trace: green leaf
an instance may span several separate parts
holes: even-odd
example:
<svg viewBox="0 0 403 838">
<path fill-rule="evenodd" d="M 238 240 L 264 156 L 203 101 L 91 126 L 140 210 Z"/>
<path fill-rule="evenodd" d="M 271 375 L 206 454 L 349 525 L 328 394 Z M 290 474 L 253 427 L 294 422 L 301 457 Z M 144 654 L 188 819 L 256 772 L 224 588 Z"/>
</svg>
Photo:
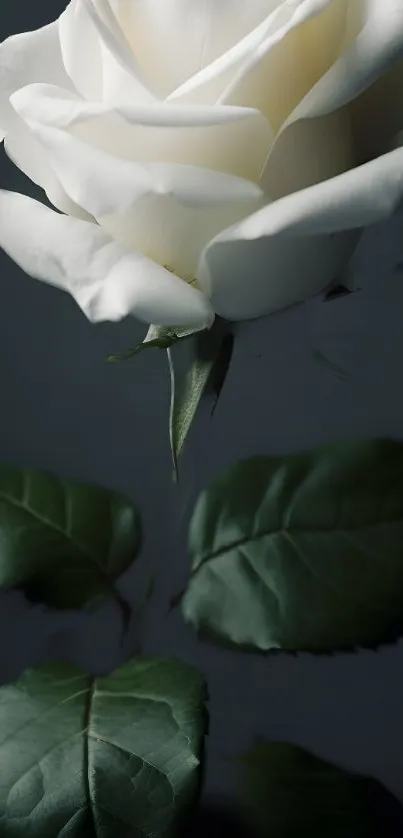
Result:
<svg viewBox="0 0 403 838">
<path fill-rule="evenodd" d="M 224 330 L 223 324 L 217 318 L 211 330 L 200 334 L 196 338 L 194 356 L 183 376 L 178 382 L 171 351 L 168 347 L 167 352 L 171 382 L 171 395 L 169 425 L 170 439 L 172 457 L 176 479 L 178 479 L 178 460 L 203 395 L 214 395 L 213 413 L 222 390 L 231 360 L 234 340 L 232 334 Z"/>
<path fill-rule="evenodd" d="M 242 759 L 242 780 L 239 784 L 238 795 L 243 810 L 249 821 L 256 829 L 256 834 L 262 838 L 330 838 L 382 838 L 403 833 L 403 808 L 396 798 L 379 783 L 371 778 L 348 772 L 318 758 L 302 748 L 285 743 L 258 741 Z"/>
<path fill-rule="evenodd" d="M 120 495 L 98 488 L 62 479 L 47 473 L 0 466 L 0 588 L 22 588 L 29 597 L 57 608 L 79 608 L 92 605 L 100 597 L 113 596 L 124 609 L 129 607 L 114 586 L 114 582 L 131 564 L 139 552 L 141 540 L 141 526 L 139 514 L 130 502 Z"/>
<path fill-rule="evenodd" d="M 222 389 L 224 385 L 232 358 L 234 343 L 234 335 L 231 333 L 227 333 L 223 337 L 218 354 L 212 368 L 210 381 L 211 383 L 211 389 L 214 399 L 212 410 L 212 416 L 215 411 Z"/>
<path fill-rule="evenodd" d="M 172 457 L 176 479 L 178 479 L 178 458 L 185 442 L 212 369 L 213 361 L 206 361 L 202 359 L 195 359 L 187 371 L 179 390 L 177 386 L 173 359 L 169 349 L 167 351 L 171 382 L 171 396 L 169 420 L 169 431 Z"/>
<path fill-rule="evenodd" d="M 143 341 L 123 353 L 112 355 L 107 358 L 109 362 L 125 361 L 135 356 L 144 350 L 152 348 L 167 349 L 179 341 L 187 340 L 200 330 L 193 327 L 169 326 L 157 326 L 151 325 Z"/>
<path fill-rule="evenodd" d="M 0 688 L 0 835 L 4 838 L 98 838 L 132 838 L 151 835 L 155 838 L 177 836 L 177 827 L 195 801 L 199 788 L 203 738 L 206 725 L 205 701 L 206 691 L 202 677 L 197 671 L 174 660 L 136 658 L 105 678 L 92 679 L 73 666 L 57 664 L 29 670 L 16 683 Z"/>
<path fill-rule="evenodd" d="M 328 652 L 360 646 L 371 647 L 398 639 L 403 630 L 403 444 L 390 441 L 370 441 L 321 447 L 311 452 L 282 458 L 256 457 L 237 464 L 203 493 L 196 507 L 190 529 L 190 549 L 193 556 L 192 574 L 181 605 L 184 616 L 203 635 L 223 643 L 261 651 L 276 649 L 295 651 Z"/>
</svg>

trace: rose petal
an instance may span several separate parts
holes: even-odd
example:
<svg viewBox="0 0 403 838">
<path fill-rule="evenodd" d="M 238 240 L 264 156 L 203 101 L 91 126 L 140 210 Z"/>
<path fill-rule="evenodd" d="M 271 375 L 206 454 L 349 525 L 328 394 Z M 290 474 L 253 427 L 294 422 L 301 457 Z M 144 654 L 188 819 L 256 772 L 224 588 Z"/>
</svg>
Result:
<svg viewBox="0 0 403 838">
<path fill-rule="evenodd" d="M 70 215 L 87 220 L 91 220 L 91 215 L 73 201 L 65 191 L 49 163 L 49 158 L 44 148 L 38 141 L 24 122 L 20 119 L 20 125 L 8 133 L 4 141 L 4 147 L 7 154 L 14 164 L 35 183 L 44 190 L 50 202 L 61 211 Z"/>
<path fill-rule="evenodd" d="M 101 214 L 113 207 L 129 207 L 144 195 L 151 193 L 168 196 L 188 206 L 206 206 L 223 205 L 255 200 L 262 197 L 262 190 L 257 184 L 242 178 L 211 170 L 186 165 L 155 162 L 151 163 L 134 162 L 112 156 L 99 149 L 90 146 L 66 131 L 39 122 L 31 118 L 31 86 L 13 95 L 13 103 L 31 127 L 34 134 L 46 148 L 50 155 L 51 164 L 57 171 L 68 189 L 81 193 L 79 200 L 90 201 L 92 213 Z"/>
<path fill-rule="evenodd" d="M 57 21 L 34 31 L 12 35 L 0 44 L 0 130 L 3 137 L 18 122 L 18 118 L 9 103 L 9 97 L 16 90 L 32 82 L 50 82 L 68 89 L 72 86 L 63 64 L 58 35 Z"/>
<path fill-rule="evenodd" d="M 59 88 L 45 85 L 31 85 L 13 95 L 12 104 L 25 120 L 51 126 L 67 128 L 78 137 L 116 156 L 143 162 L 160 160 L 201 166 L 258 181 L 269 150 L 272 137 L 268 123 L 259 113 L 251 109 L 174 106 L 164 103 L 153 105 L 129 106 L 117 103 L 113 110 L 101 103 L 86 102 L 78 96 Z"/>
<path fill-rule="evenodd" d="M 340 108 L 362 88 L 371 83 L 373 76 L 384 70 L 387 65 L 403 47 L 403 6 L 393 0 L 382 4 L 358 0 L 352 16 L 350 2 L 348 6 L 349 15 L 345 41 L 351 44 L 333 66 L 311 90 L 285 121 L 272 146 L 262 179 L 263 184 L 273 198 L 330 177 L 389 149 L 384 139 L 396 133 L 398 120 L 399 83 L 403 81 L 403 74 L 395 71 L 394 66 L 378 83 L 384 105 L 376 111 L 375 96 L 361 94 L 361 105 L 357 100 L 348 107 Z M 342 129 L 335 131 L 331 142 L 326 126 L 331 130 L 335 120 Z M 400 107 L 401 123 L 403 127 L 403 109 Z M 259 104 L 248 97 L 251 104 Z M 321 162 L 322 153 L 325 167 Z"/>
<path fill-rule="evenodd" d="M 58 19 L 58 27 L 61 51 L 65 68 L 77 91 L 85 98 L 102 100 L 103 78 L 103 73 L 101 47 L 101 42 L 98 32 L 91 19 L 82 0 L 70 0 L 65 10 Z"/>
<path fill-rule="evenodd" d="M 282 136 L 279 142 L 275 144 L 262 175 L 261 184 L 270 199 L 274 200 L 302 189 L 332 178 L 354 167 L 356 163 L 356 146 L 349 115 L 345 108 L 321 117 L 297 121 Z"/>
<path fill-rule="evenodd" d="M 59 19 L 59 32 L 63 57 L 67 70 L 77 89 L 85 99 L 108 102 L 124 101 L 140 103 L 158 101 L 141 80 L 132 55 L 128 54 L 128 48 L 123 35 L 119 30 L 109 8 L 109 16 L 102 14 L 102 8 L 89 3 L 85 4 L 82 0 L 72 0 Z M 121 55 L 121 47 L 123 43 L 124 58 Z M 109 30 L 112 23 L 112 32 Z"/>
<path fill-rule="evenodd" d="M 284 22 L 256 48 L 226 91 L 225 90 L 219 100 L 228 104 L 248 104 L 260 109 L 268 118 L 274 131 L 278 131 L 287 117 L 337 59 L 345 41 L 350 0 L 303 0 L 292 10 L 288 5 L 288 15 Z"/>
<path fill-rule="evenodd" d="M 199 263 L 198 284 L 208 295 L 216 312 L 225 317 L 236 320 L 257 317 L 299 302 L 320 291 L 335 278 L 351 251 L 355 236 L 347 232 L 380 221 L 392 213 L 403 197 L 403 147 L 334 178 L 276 201 L 215 237 L 204 250 Z"/>
<path fill-rule="evenodd" d="M 282 131 L 290 124 L 298 119 L 330 113 L 353 99 L 372 84 L 403 52 L 403 3 L 398 0 L 356 0 L 363 17 L 363 24 L 353 41 L 336 62 L 309 92 L 290 115 L 282 127 Z"/>
<path fill-rule="evenodd" d="M 124 0 L 110 0 L 115 15 L 146 77 L 161 96 L 165 96 L 236 45 L 278 6 L 280 0 L 255 0 L 247 5 L 244 0 L 228 0 L 224 3 L 213 0 L 166 0 L 144 0 L 140 3 L 128 3 Z"/>
<path fill-rule="evenodd" d="M 269 4 L 267 16 L 255 29 L 221 56 L 181 85 L 169 95 L 168 99 L 188 102 L 196 100 L 212 103 L 217 101 L 229 103 L 234 92 L 242 83 L 244 79 L 269 52 L 296 28 L 321 12 L 335 0 L 287 0 L 283 3 Z"/>
<path fill-rule="evenodd" d="M 10 36 L 0 46 L 0 121 L 2 125 L 5 150 L 10 159 L 35 183 L 44 188 L 51 202 L 61 210 L 82 217 L 89 217 L 86 212 L 75 206 L 64 191 L 48 164 L 45 153 L 23 121 L 9 103 L 10 96 L 14 91 L 32 81 L 50 81 L 62 84 L 64 88 L 72 85 L 64 69 L 58 36 L 57 21 L 36 31 Z"/>
<path fill-rule="evenodd" d="M 34 277 L 68 291 L 91 321 L 120 320 L 129 313 L 148 323 L 168 325 L 211 325 L 214 315 L 207 297 L 155 263 L 139 254 L 131 253 L 112 239 L 96 225 L 59 214 L 25 195 L 0 190 L 0 245 L 23 270 Z"/>
<path fill-rule="evenodd" d="M 136 163 L 119 159 L 91 147 L 61 130 L 31 123 L 31 128 L 45 149 L 51 166 L 70 198 L 78 205 L 85 208 L 107 231 L 131 249 L 141 252 L 162 264 L 169 265 L 180 275 L 194 278 L 199 255 L 205 244 L 219 231 L 249 214 L 253 204 L 256 208 L 262 203 L 263 191 L 255 183 L 226 174 L 191 166 L 159 163 Z"/>
<path fill-rule="evenodd" d="M 103 54 L 104 73 L 108 71 L 107 58 L 108 52 L 129 76 L 132 80 L 132 89 L 137 101 L 154 102 L 159 98 L 151 89 L 142 73 L 135 56 L 131 49 L 124 32 L 119 26 L 111 8 L 109 0 L 81 0 L 107 52 Z"/>
<path fill-rule="evenodd" d="M 284 12 L 277 1 L 269 6 L 265 17 L 255 28 L 221 55 L 182 83 L 165 98 L 168 102 L 177 101 L 183 104 L 190 104 L 194 102 L 215 105 L 236 75 L 255 52 L 266 37 L 277 29 L 283 19 Z M 288 16 L 288 10 L 284 13 Z"/>
<path fill-rule="evenodd" d="M 263 66 L 259 66 L 255 82 L 253 74 L 251 83 L 248 75 L 226 101 L 246 102 L 255 107 L 263 106 L 261 97 L 267 97 L 267 112 L 274 128 L 281 127 L 271 148 L 263 181 L 267 182 L 270 173 L 278 171 L 278 187 L 273 195 L 284 195 L 288 187 L 280 185 L 282 178 L 280 172 L 284 170 L 283 160 L 289 160 L 287 148 L 295 148 L 297 156 L 295 170 L 306 171 L 305 184 L 309 184 L 310 163 L 324 143 L 319 137 L 306 158 L 303 146 L 298 146 L 301 135 L 308 136 L 311 129 L 305 125 L 298 124 L 300 120 L 331 114 L 353 99 L 370 85 L 394 60 L 403 50 L 403 6 L 400 0 L 386 0 L 380 4 L 377 0 L 357 0 L 353 8 L 349 0 L 344 9 L 346 20 L 344 39 L 344 50 L 326 73 L 313 86 L 314 74 L 305 87 L 310 90 L 288 115 L 282 99 L 280 85 L 277 109 L 273 109 L 273 98 L 261 83 Z M 327 31 L 334 41 L 333 51 L 328 49 L 323 57 L 328 63 L 340 42 L 343 6 L 341 2 L 326 8 L 322 15 L 309 23 L 310 30 L 304 35 L 308 39 L 305 46 L 309 46 L 309 32 L 314 39 L 312 43 L 319 43 Z M 287 78 L 298 79 L 293 93 L 294 102 L 298 99 L 296 92 L 306 73 L 297 74 L 278 65 L 276 52 L 266 62 L 266 72 L 269 79 Z M 372 130 L 366 143 L 360 131 L 357 135 L 354 152 L 355 162 L 364 162 L 363 149 L 371 144 Z M 386 107 L 389 113 L 378 132 L 378 138 L 385 135 L 385 121 L 392 122 L 391 112 L 396 113 L 396 97 L 388 99 Z M 296 53 L 286 39 L 282 43 L 284 60 L 289 61 Z M 303 63 L 304 68 L 311 63 L 308 56 L 320 54 L 312 46 Z M 363 123 L 368 127 L 368 120 L 372 119 L 369 102 L 364 100 L 367 116 Z M 353 104 L 351 113 L 345 115 L 347 119 L 358 113 Z M 288 181 L 292 189 L 292 179 L 287 171 L 283 182 Z M 381 144 L 375 140 L 372 145 L 379 153 Z M 357 126 L 357 119 L 351 124 L 354 130 Z M 339 37 L 335 39 L 334 34 L 338 29 Z M 336 14 L 340 17 L 338 26 Z M 295 39 L 300 34 L 296 30 Z"/>
<path fill-rule="evenodd" d="M 207 127 L 259 117 L 259 113 L 256 109 L 237 106 L 224 106 L 176 105 L 163 102 L 149 103 L 123 103 L 118 100 L 113 104 L 113 108 L 101 102 L 87 101 L 73 91 L 55 85 L 33 84 L 20 88 L 13 98 L 13 106 L 20 112 L 24 107 L 28 118 L 56 127 L 68 128 L 97 117 L 108 116 L 112 111 L 133 124 L 157 127 Z M 21 92 L 21 99 L 17 98 Z"/>
</svg>

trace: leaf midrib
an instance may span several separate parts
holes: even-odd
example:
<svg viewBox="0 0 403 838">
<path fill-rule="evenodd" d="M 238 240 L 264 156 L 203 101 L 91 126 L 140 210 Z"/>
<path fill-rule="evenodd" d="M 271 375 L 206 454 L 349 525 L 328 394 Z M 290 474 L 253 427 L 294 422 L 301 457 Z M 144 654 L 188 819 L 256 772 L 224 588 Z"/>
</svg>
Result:
<svg viewBox="0 0 403 838">
<path fill-rule="evenodd" d="M 132 757 L 136 757 L 143 763 L 144 763 L 158 773 L 162 774 L 169 781 L 168 773 L 145 757 L 126 748 L 108 738 L 97 733 L 90 733 L 88 730 L 87 740 L 91 739 L 95 741 L 100 741 L 108 746 Z M 176 796 L 172 784 L 170 784 L 174 798 Z"/>
<path fill-rule="evenodd" d="M 83 772 L 85 787 L 85 796 L 87 800 L 87 807 L 90 811 L 93 834 L 97 835 L 94 813 L 95 804 L 90 784 L 89 757 L 89 741 L 101 741 L 108 746 L 118 750 L 131 756 L 135 756 L 152 769 L 166 777 L 172 790 L 173 800 L 177 796 L 166 771 L 141 755 L 127 749 L 103 735 L 91 730 L 91 722 L 93 702 L 96 691 L 97 678 L 91 678 L 87 687 L 63 699 L 47 708 L 39 717 L 31 718 L 0 743 L 2 745 L 9 739 L 21 733 L 22 730 L 33 723 L 37 723 L 38 719 L 49 714 L 59 707 L 81 695 L 86 695 L 84 709 L 83 726 L 81 730 L 74 731 L 62 740 L 57 742 L 49 749 L 36 758 L 32 764 L 20 774 L 8 792 L 42 762 L 44 758 L 65 743 L 78 736 L 82 737 L 83 743 Z M 101 804 L 97 803 L 97 807 L 106 810 Z M 166 702 L 168 706 L 172 709 L 170 703 Z M 120 698 L 120 693 L 115 697 Z"/>
<path fill-rule="evenodd" d="M 91 822 L 94 835 L 97 835 L 94 815 L 94 805 L 91 792 L 89 769 L 89 749 L 90 727 L 92 711 L 92 706 L 96 683 L 96 679 L 92 678 L 89 684 L 88 693 L 85 704 L 84 711 L 83 759 L 83 771 L 86 795 L 88 800 L 91 814 Z"/>
<path fill-rule="evenodd" d="M 206 563 L 220 557 L 220 556 L 237 549 L 245 545 L 263 538 L 286 534 L 290 536 L 301 534 L 308 535 L 313 535 L 317 534 L 322 535 L 345 534 L 359 532 L 364 530 L 369 530 L 380 525 L 388 525 L 399 524 L 403 525 L 403 514 L 402 518 L 394 519 L 385 519 L 381 521 L 371 522 L 367 524 L 354 526 L 343 528 L 334 527 L 309 529 L 285 527 L 272 530 L 262 530 L 253 535 L 239 539 L 203 556 L 199 561 L 197 566 L 191 571 L 191 577 Z"/>
<path fill-rule="evenodd" d="M 22 509 L 43 524 L 48 526 L 63 536 L 82 552 L 92 561 L 98 565 L 97 558 L 88 551 L 88 547 L 83 545 L 72 537 L 70 533 L 65 530 L 54 522 L 42 515 L 36 510 L 14 497 L 0 492 L 0 498 L 3 498 L 7 502 L 16 506 L 17 507 Z"/>
<path fill-rule="evenodd" d="M 111 583 L 105 570 L 99 562 L 96 556 L 88 550 L 88 546 L 84 546 L 73 538 L 71 534 L 65 531 L 55 523 L 42 515 L 36 510 L 14 497 L 8 495 L 0 491 L 0 498 L 11 504 L 23 510 L 44 525 L 61 535 L 86 557 L 95 567 L 106 584 L 110 589 Z"/>
</svg>

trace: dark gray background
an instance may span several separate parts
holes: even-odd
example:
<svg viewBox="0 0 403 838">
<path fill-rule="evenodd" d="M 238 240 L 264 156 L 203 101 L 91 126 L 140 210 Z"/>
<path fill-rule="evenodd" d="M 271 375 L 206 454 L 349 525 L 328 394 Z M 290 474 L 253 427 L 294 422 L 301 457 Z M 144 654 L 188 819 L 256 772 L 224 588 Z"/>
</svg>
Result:
<svg viewBox="0 0 403 838">
<path fill-rule="evenodd" d="M 107 365 L 105 358 L 112 352 L 126 349 L 142 336 L 144 328 L 131 318 L 119 324 L 91 325 L 69 297 L 26 276 L 1 252 L 0 257 L 0 376 L 2 397 L 0 419 L 0 459 L 16 464 L 44 468 L 126 492 L 142 507 L 147 541 L 140 561 L 121 580 L 121 589 L 135 602 L 151 568 L 158 568 L 158 587 L 139 638 L 134 630 L 125 650 L 119 649 L 119 615 L 112 605 L 94 615 L 68 614 L 51 615 L 39 608 L 30 611 L 17 593 L 3 595 L 0 601 L 0 680 L 16 677 L 25 666 L 56 656 L 66 656 L 94 672 L 110 670 L 141 642 L 144 653 L 174 654 L 204 670 L 209 685 L 211 714 L 206 791 L 224 793 L 231 788 L 232 772 L 230 757 L 251 742 L 256 733 L 300 743 L 341 764 L 377 776 L 403 799 L 403 743 L 401 718 L 403 702 L 403 644 L 384 648 L 381 652 L 318 658 L 307 655 L 255 660 L 252 656 L 219 650 L 199 642 L 177 613 L 166 614 L 169 598 L 181 588 L 188 574 L 183 525 L 198 490 L 225 466 L 244 455 L 256 453 L 286 453 L 326 441 L 377 435 L 403 437 L 402 361 L 403 343 L 403 212 L 389 221 L 365 231 L 346 278 L 359 292 L 329 304 L 317 299 L 261 321 L 240 326 L 232 367 L 213 422 L 201 412 L 182 464 L 180 487 L 172 486 L 167 426 L 169 384 L 164 353 L 150 352 L 124 365 Z M 62 0 L 37 0 L 34 4 L 8 3 L 0 7 L 0 40 L 12 33 L 38 27 L 56 17 L 66 5 Z M 33 185 L 1 153 L 0 186 L 42 197 Z M 323 352 L 331 364 L 316 360 L 315 349 Z"/>
</svg>

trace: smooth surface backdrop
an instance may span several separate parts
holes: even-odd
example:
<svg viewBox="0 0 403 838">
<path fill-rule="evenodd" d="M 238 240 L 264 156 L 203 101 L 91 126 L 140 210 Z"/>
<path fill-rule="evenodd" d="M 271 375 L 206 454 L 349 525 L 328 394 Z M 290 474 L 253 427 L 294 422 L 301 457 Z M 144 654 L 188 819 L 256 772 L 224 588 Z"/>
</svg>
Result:
<svg viewBox="0 0 403 838">
<path fill-rule="evenodd" d="M 16 677 L 24 667 L 55 656 L 66 656 L 94 672 L 108 671 L 141 645 L 144 653 L 173 654 L 201 668 L 207 677 L 211 699 L 206 793 L 230 792 L 233 775 L 232 757 L 259 735 L 296 742 L 331 760 L 378 777 L 403 799 L 403 736 L 401 714 L 403 699 L 403 643 L 374 652 L 317 658 L 307 655 L 255 659 L 249 655 L 226 652 L 199 643 L 177 612 L 168 613 L 169 600 L 186 581 L 185 525 L 196 494 L 213 476 L 236 459 L 256 453 L 287 453 L 327 441 L 378 435 L 403 438 L 403 399 L 401 393 L 403 342 L 403 211 L 387 223 L 369 228 L 361 240 L 346 279 L 357 292 L 326 304 L 319 298 L 261 321 L 239 327 L 232 367 L 213 421 L 204 409 L 193 430 L 183 461 L 179 488 L 172 485 L 167 423 L 169 399 L 169 380 L 164 353 L 149 352 L 123 365 L 107 365 L 108 354 L 124 350 L 141 338 L 145 328 L 131 319 L 118 324 L 91 325 L 69 296 L 26 277 L 2 252 L 0 256 L 0 377 L 2 388 L 0 423 L 0 459 L 17 465 L 43 468 L 126 492 L 142 508 L 146 537 L 142 557 L 121 582 L 121 588 L 134 603 L 141 594 L 151 569 L 158 569 L 156 592 L 140 633 L 134 627 L 126 649 L 119 648 L 119 614 L 112 605 L 92 616 L 69 614 L 50 615 L 39 608 L 29 610 L 19 594 L 4 594 L 0 599 L 0 681 Z M 40 1 L 23 7 L 14 3 L 0 9 L 0 40 L 14 32 L 34 28 L 54 18 L 65 6 L 60 0 Z M 0 153 L 0 186 L 42 197 L 32 184 Z"/>
</svg>

